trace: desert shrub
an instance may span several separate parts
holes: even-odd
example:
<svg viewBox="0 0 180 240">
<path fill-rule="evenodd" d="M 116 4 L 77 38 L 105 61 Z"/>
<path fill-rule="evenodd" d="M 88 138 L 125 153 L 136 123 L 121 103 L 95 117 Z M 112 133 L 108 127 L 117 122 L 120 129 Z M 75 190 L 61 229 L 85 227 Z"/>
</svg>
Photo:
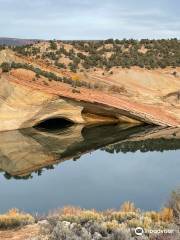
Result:
<svg viewBox="0 0 180 240">
<path fill-rule="evenodd" d="M 35 77 L 38 78 L 40 78 L 40 74 L 38 73 L 36 73 Z"/>
<path fill-rule="evenodd" d="M 121 230 L 123 229 L 116 229 L 112 235 L 113 236 L 109 239 L 114 240 L 128 240 L 132 239 L 131 236 L 130 232 L 126 229 Z"/>
<path fill-rule="evenodd" d="M 164 222 L 172 222 L 173 220 L 173 209 L 169 208 L 164 208 L 160 211 L 159 215 L 159 219 Z"/>
<path fill-rule="evenodd" d="M 139 210 L 135 207 L 134 203 L 128 201 L 124 203 L 123 203 L 120 209 L 122 212 L 136 212 Z"/>
<path fill-rule="evenodd" d="M 154 223 L 158 222 L 160 219 L 159 213 L 158 213 L 154 211 L 152 211 L 144 213 L 145 218 L 146 217 L 149 217 Z"/>
<path fill-rule="evenodd" d="M 98 213 L 98 212 L 91 210 L 92 211 L 85 210 L 87 211 L 83 211 L 80 215 L 79 217 L 80 223 L 84 223 L 90 221 L 97 221 L 102 220 L 102 218 L 101 214 Z"/>
<path fill-rule="evenodd" d="M 61 68 L 66 69 L 66 65 L 64 63 L 60 63 L 56 61 L 55 64 L 58 68 Z"/>
<path fill-rule="evenodd" d="M 77 72 L 78 65 L 73 63 L 69 63 L 69 65 L 68 65 L 71 71 L 75 73 Z"/>
<path fill-rule="evenodd" d="M 52 40 L 50 40 L 49 44 L 50 42 L 50 49 L 55 50 L 57 50 L 57 45 L 56 41 Z"/>
<path fill-rule="evenodd" d="M 172 192 L 171 197 L 167 205 L 168 207 L 172 209 L 173 216 L 175 221 L 179 226 L 180 224 L 180 189 L 176 189 L 178 190 Z"/>
<path fill-rule="evenodd" d="M 0 45 L 0 51 L 4 50 L 6 47 L 5 45 Z"/>
<path fill-rule="evenodd" d="M 72 89 L 72 93 L 80 93 L 80 90 L 78 90 L 74 88 Z"/>
<path fill-rule="evenodd" d="M 108 234 L 107 230 L 107 226 L 106 226 L 105 222 L 99 221 L 91 221 L 87 223 L 83 226 L 87 228 L 88 228 L 90 233 L 93 235 L 95 234 L 93 233 L 99 233 L 104 237 L 106 237 Z"/>
<path fill-rule="evenodd" d="M 2 72 L 9 72 L 11 69 L 11 64 L 7 62 L 4 62 L 1 64 Z"/>
<path fill-rule="evenodd" d="M 82 209 L 77 207 L 69 206 L 67 206 L 63 208 L 58 210 L 59 211 L 54 212 L 57 213 L 59 214 L 57 215 L 70 215 L 68 214 L 73 215 L 78 215 L 82 213 Z"/>
<path fill-rule="evenodd" d="M 50 235 L 49 239 L 52 240 L 61 240 L 59 239 L 66 240 L 92 240 L 91 235 L 86 229 L 75 223 L 76 224 L 71 224 L 68 222 L 64 221 L 62 222 L 58 221 L 51 234 Z"/>
<path fill-rule="evenodd" d="M 163 226 L 165 227 L 172 222 L 171 220 L 169 210 L 168 212 L 164 211 L 164 209 L 160 212 L 156 212 L 150 211 L 152 212 L 147 212 L 143 213 L 143 217 L 140 219 L 141 221 L 142 226 L 146 228 L 148 228 L 152 226 L 154 225 L 152 224 L 159 226 Z"/>
<path fill-rule="evenodd" d="M 113 86 L 108 87 L 108 91 L 111 92 L 118 93 L 122 93 L 126 92 L 125 88 L 122 86 L 120 87 L 116 85 L 111 85 Z"/>
<path fill-rule="evenodd" d="M 115 220 L 111 220 L 113 221 L 106 221 L 104 224 L 105 227 L 106 225 L 107 231 L 108 233 L 112 233 L 114 230 L 118 229 L 119 225 L 119 223 Z"/>
<path fill-rule="evenodd" d="M 63 221 L 74 222 L 83 224 L 89 221 L 96 221 L 101 219 L 103 217 L 100 214 L 95 211 L 91 210 L 93 211 L 79 211 L 77 210 L 76 214 L 71 214 L 71 208 L 69 213 L 68 213 L 66 208 L 66 212 L 67 213 L 60 215 L 60 220 Z"/>
<path fill-rule="evenodd" d="M 106 217 L 111 220 L 115 220 L 121 223 L 125 221 L 133 219 L 137 217 L 138 216 L 136 212 L 128 212 L 117 211 L 113 212 L 109 215 Z"/>
<path fill-rule="evenodd" d="M 0 228 L 6 229 L 8 228 L 12 228 L 25 225 L 34 223 L 35 221 L 33 217 L 29 214 L 27 214 L 23 213 L 16 209 L 9 210 L 6 214 L 0 215 Z"/>
<path fill-rule="evenodd" d="M 173 234 L 155 234 L 149 237 L 151 238 L 148 239 L 153 240 L 179 240 L 180 238 L 180 233 L 177 232 Z"/>
</svg>

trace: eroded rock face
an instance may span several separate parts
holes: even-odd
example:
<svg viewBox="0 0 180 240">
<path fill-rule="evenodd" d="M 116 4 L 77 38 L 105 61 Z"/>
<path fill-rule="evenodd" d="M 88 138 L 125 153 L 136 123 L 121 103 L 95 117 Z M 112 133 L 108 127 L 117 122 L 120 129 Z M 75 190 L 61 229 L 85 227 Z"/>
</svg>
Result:
<svg viewBox="0 0 180 240">
<path fill-rule="evenodd" d="M 60 118 L 68 120 L 74 123 L 92 124 L 97 123 L 108 123 L 119 122 L 118 118 L 116 118 L 114 113 L 110 113 L 111 107 L 107 110 L 102 107 L 99 108 L 103 110 L 99 114 L 99 116 L 96 112 L 97 106 L 94 107 L 93 112 L 96 114 L 84 112 L 88 103 L 77 101 L 70 98 L 64 98 L 56 94 L 41 90 L 32 88 L 18 84 L 12 81 L 7 80 L 7 76 L 5 77 L 1 77 L 0 92 L 0 131 L 6 131 L 19 129 L 31 127 L 36 125 L 46 120 L 54 118 Z"/>
<path fill-rule="evenodd" d="M 72 86 L 63 83 L 49 82 L 44 84 L 45 79 L 41 78 L 36 81 L 33 80 L 35 74 L 30 71 L 22 69 L 14 70 L 7 74 L 1 74 L 0 83 L 0 131 L 5 131 L 32 127 L 46 120 L 54 118 L 61 118 L 66 119 L 74 123 L 91 124 L 126 122 L 133 122 L 138 123 L 142 122 L 164 126 L 180 126 L 179 111 L 177 107 L 173 107 L 166 103 L 158 102 L 156 104 L 150 104 L 134 101 L 133 98 L 129 98 L 122 95 L 115 96 L 98 90 L 81 88 L 74 92 Z"/>
<path fill-rule="evenodd" d="M 25 87 L 10 82 L 5 79 L 1 79 L 0 90 L 0 131 L 4 131 L 25 128 L 27 128 L 35 125 L 46 119 L 57 117 L 61 118 L 61 117 L 69 120 L 73 122 L 84 123 L 84 119 L 82 118 L 81 111 L 84 108 L 74 102 L 62 99 L 55 95 L 50 94 L 36 90 L 31 90 Z"/>
<path fill-rule="evenodd" d="M 111 113 L 111 108 L 107 109 L 95 105 L 90 107 L 94 110 L 89 113 L 83 111 L 90 105 L 87 103 L 83 103 L 66 98 L 62 98 L 56 94 L 51 94 L 44 91 L 40 91 L 35 89 L 31 89 L 25 86 L 21 86 L 2 77 L 1 79 L 0 92 L 0 131 L 6 131 L 25 128 L 31 127 L 36 125 L 46 120 L 54 118 L 59 118 L 66 119 L 74 123 L 92 124 L 97 123 L 108 123 L 119 122 L 118 117 L 115 117 L 115 113 Z M 99 113 L 99 109 L 101 110 Z M 97 114 L 93 114 L 93 112 Z"/>
</svg>

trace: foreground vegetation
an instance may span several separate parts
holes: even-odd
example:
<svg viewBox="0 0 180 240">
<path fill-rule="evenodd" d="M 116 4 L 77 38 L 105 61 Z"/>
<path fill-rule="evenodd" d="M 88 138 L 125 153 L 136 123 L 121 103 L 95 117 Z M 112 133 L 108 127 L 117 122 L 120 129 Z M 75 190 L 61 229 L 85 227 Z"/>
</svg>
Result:
<svg viewBox="0 0 180 240">
<path fill-rule="evenodd" d="M 94 239 L 124 240 L 135 239 L 136 235 L 134 230 L 138 227 L 144 228 L 144 231 L 161 229 L 159 230 L 170 229 L 177 229 L 177 226 L 173 222 L 173 210 L 169 208 L 165 208 L 159 212 L 142 212 L 134 207 L 134 204 L 127 202 L 123 204 L 123 205 L 119 211 L 111 210 L 104 212 L 98 212 L 94 210 L 89 211 L 71 207 L 68 207 L 61 210 L 48 218 L 44 226 L 42 224 L 41 237 L 38 239 L 42 239 L 46 236 L 48 236 L 47 240 L 48 239 L 85 239 L 89 240 Z M 151 239 L 156 239 L 156 235 L 155 231 Z M 148 239 L 149 233 L 144 235 L 144 239 Z M 176 233 L 174 231 L 173 236 L 175 237 Z"/>
<path fill-rule="evenodd" d="M 176 240 L 180 239 L 180 190 L 172 193 L 171 199 L 165 208 L 158 212 L 152 211 L 144 212 L 136 208 L 133 203 L 126 202 L 121 206 L 120 210 L 108 210 L 103 212 L 99 212 L 94 210 L 87 210 L 71 207 L 66 207 L 51 213 L 46 217 L 33 217 L 28 214 L 23 214 L 16 210 L 11 211 L 5 215 L 0 215 L 0 228 L 9 228 L 31 224 L 37 221 L 39 228 L 39 235 L 31 239 L 34 240 L 78 240 L 96 240 L 100 239 L 113 240 L 134 240 L 138 238 L 135 232 L 136 227 L 141 227 L 144 231 L 140 239 L 161 240 Z"/>
</svg>

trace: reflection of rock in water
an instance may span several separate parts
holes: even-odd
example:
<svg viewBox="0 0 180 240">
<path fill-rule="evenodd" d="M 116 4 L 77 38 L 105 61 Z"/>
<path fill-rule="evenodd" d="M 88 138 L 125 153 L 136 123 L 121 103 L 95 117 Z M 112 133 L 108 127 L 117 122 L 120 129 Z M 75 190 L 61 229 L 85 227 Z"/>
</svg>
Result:
<svg viewBox="0 0 180 240">
<path fill-rule="evenodd" d="M 150 131 L 146 133 L 147 132 L 142 132 L 139 134 L 134 134 L 129 138 L 114 144 L 110 144 L 102 149 L 110 153 L 114 153 L 123 152 L 123 153 L 130 152 L 135 152 L 139 150 L 142 152 L 155 151 L 160 151 L 162 152 L 166 150 L 175 150 L 180 149 L 180 128 L 155 128 Z"/>
<path fill-rule="evenodd" d="M 52 164 L 56 162 L 58 158 L 65 149 L 70 145 L 74 143 L 75 139 L 82 140 L 81 131 L 82 128 L 81 125 L 75 125 L 59 133 L 51 133 L 38 131 L 34 129 L 29 129 L 13 131 L 5 132 L 0 133 L 0 169 L 14 176 L 21 176 L 26 175 L 31 172 L 41 168 Z"/>
<path fill-rule="evenodd" d="M 146 150 L 152 150 L 153 142 L 156 141 L 159 143 L 155 145 L 155 150 L 170 149 L 173 147 L 169 143 L 169 138 L 171 142 L 177 141 L 176 142 L 175 148 L 180 148 L 179 137 L 180 139 L 180 133 L 179 129 L 148 126 L 138 126 L 123 124 L 125 125 L 119 125 L 91 127 L 87 128 L 82 125 L 74 125 L 68 128 L 50 132 L 36 130 L 32 128 L 23 130 L 4 132 L 0 133 L 0 169 L 6 173 L 5 175 L 7 178 L 11 176 L 25 178 L 34 171 L 37 171 L 39 175 L 43 167 L 51 168 L 52 165 L 70 159 L 78 159 L 83 154 L 96 149 L 102 148 L 108 151 L 115 151 L 112 149 L 125 149 L 125 151 L 134 151 L 134 149 L 142 149 L 142 142 L 149 141 L 150 145 L 146 145 Z M 163 138 L 163 142 L 158 140 Z M 118 145 L 114 144 L 118 142 Z"/>
</svg>

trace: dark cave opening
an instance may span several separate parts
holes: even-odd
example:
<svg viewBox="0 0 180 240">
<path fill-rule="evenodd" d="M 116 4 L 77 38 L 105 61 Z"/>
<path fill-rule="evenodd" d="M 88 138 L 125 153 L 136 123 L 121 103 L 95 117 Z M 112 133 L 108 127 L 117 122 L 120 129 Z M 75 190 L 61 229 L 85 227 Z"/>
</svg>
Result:
<svg viewBox="0 0 180 240">
<path fill-rule="evenodd" d="M 51 119 L 47 119 L 41 122 L 34 126 L 36 127 L 34 128 L 41 129 L 49 131 L 47 130 L 53 130 L 66 128 L 71 126 L 74 124 L 71 121 L 63 118 L 49 118 Z"/>
</svg>

